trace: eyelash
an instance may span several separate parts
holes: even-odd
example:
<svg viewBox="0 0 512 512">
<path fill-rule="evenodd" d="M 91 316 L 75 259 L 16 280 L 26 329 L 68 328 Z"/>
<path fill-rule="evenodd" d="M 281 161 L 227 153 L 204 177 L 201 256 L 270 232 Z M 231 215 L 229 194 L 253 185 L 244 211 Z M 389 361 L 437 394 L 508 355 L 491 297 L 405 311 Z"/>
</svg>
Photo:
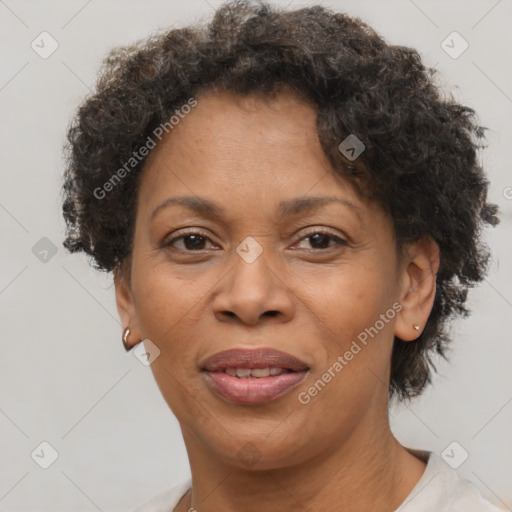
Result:
<svg viewBox="0 0 512 512">
<path fill-rule="evenodd" d="M 310 238 L 314 235 L 318 234 L 322 234 L 328 236 L 332 240 L 337 241 L 336 245 L 343 247 L 348 245 L 346 240 L 342 239 L 337 235 L 330 231 L 324 228 L 313 228 L 299 239 L 299 242 L 305 239 Z M 310 249 L 313 251 L 325 251 L 333 248 L 335 246 L 324 249 Z"/>
<path fill-rule="evenodd" d="M 180 249 L 173 247 L 172 244 L 177 241 L 186 238 L 187 236 L 196 235 L 208 240 L 213 243 L 207 235 L 207 234 L 198 228 L 191 228 L 183 232 L 178 236 L 168 241 L 164 241 L 161 248 L 173 249 L 179 251 L 190 253 L 194 253 L 194 250 Z M 325 228 L 314 228 L 301 237 L 298 242 L 311 237 L 317 234 L 322 234 L 327 236 L 337 241 L 337 245 L 342 247 L 347 245 L 347 241 L 341 238 Z M 325 251 L 333 248 L 329 247 L 324 249 L 309 249 L 312 251 Z M 199 249 L 196 251 L 202 251 L 205 249 Z"/>
</svg>

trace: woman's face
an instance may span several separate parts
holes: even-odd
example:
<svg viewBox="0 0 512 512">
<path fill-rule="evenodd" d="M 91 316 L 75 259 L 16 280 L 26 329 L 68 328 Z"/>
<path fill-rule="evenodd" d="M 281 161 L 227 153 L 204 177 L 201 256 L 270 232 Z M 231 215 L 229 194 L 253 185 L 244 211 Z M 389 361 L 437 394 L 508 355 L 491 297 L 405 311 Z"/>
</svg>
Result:
<svg viewBox="0 0 512 512">
<path fill-rule="evenodd" d="M 333 172 L 317 138 L 315 110 L 291 94 L 283 93 L 269 101 L 254 95 L 243 97 L 227 93 L 213 93 L 198 100 L 198 104 L 151 153 L 140 185 L 129 286 L 116 282 L 119 308 L 125 325 L 131 326 L 131 339 L 150 339 L 161 351 L 151 367 L 162 394 L 181 425 L 188 447 L 195 445 L 224 463 L 263 470 L 302 462 L 358 436 L 372 436 L 385 422 L 392 343 L 401 318 L 400 302 L 409 284 L 406 267 L 398 262 L 390 219 L 379 209 L 364 202 L 347 183 Z M 281 351 L 300 360 L 307 369 L 292 376 L 269 376 L 257 384 L 257 376 L 246 380 L 221 370 L 218 376 L 204 370 L 208 358 L 222 351 L 237 348 L 251 350 L 262 347 Z M 269 367 L 285 366 L 284 360 L 270 358 Z M 252 365 L 261 367 L 264 363 L 256 359 Z"/>
</svg>

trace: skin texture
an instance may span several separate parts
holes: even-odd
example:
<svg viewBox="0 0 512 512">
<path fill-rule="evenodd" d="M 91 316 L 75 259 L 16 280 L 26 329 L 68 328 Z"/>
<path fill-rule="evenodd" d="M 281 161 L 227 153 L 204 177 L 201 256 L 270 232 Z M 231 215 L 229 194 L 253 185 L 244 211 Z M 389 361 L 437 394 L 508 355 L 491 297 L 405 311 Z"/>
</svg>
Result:
<svg viewBox="0 0 512 512">
<path fill-rule="evenodd" d="M 150 155 L 140 185 L 132 256 L 122 272 L 115 273 L 116 298 L 123 325 L 131 327 L 130 344 L 149 338 L 162 351 L 151 367 L 161 392 L 180 423 L 192 470 L 192 490 L 178 505 L 177 510 L 219 511 L 294 510 L 393 510 L 406 498 L 423 473 L 425 464 L 405 450 L 391 434 L 387 413 L 390 364 L 394 336 L 413 343 L 420 333 L 412 324 L 425 325 L 435 297 L 435 276 L 440 262 L 437 244 L 425 238 L 406 247 L 400 258 L 397 253 L 391 220 L 378 206 L 364 202 L 330 166 L 317 138 L 315 109 L 287 91 L 270 98 L 213 91 L 200 98 L 195 108 Z M 199 370 L 204 359 L 227 348 L 259 346 L 276 348 L 300 358 L 311 368 L 303 384 L 272 402 L 255 405 L 234 404 L 211 392 Z M 298 394 L 308 389 L 350 346 L 353 340 L 398 302 L 402 310 L 305 406 L 298 401 Z M 337 198 L 354 206 L 332 203 L 291 215 L 278 215 L 280 201 L 315 196 Z M 222 217 L 199 213 L 175 203 L 153 211 L 168 198 L 194 195 L 218 203 L 223 210 Z M 236 247 L 249 235 L 262 246 L 263 253 L 250 265 L 237 254 Z M 257 450 L 257 462 L 250 467 L 239 457 L 251 446 Z M 184 227 L 207 238 L 185 246 Z M 321 230 L 330 234 L 320 249 L 310 236 Z"/>
</svg>

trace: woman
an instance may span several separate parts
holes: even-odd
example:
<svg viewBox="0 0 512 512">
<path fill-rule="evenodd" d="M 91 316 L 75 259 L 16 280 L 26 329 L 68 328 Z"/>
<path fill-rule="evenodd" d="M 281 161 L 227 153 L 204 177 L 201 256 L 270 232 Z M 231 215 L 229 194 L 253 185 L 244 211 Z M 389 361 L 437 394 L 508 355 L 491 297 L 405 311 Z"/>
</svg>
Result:
<svg viewBox="0 0 512 512">
<path fill-rule="evenodd" d="M 409 399 L 420 394 L 431 380 L 432 354 L 444 355 L 448 343 L 447 322 L 464 312 L 467 289 L 484 278 L 489 253 L 478 238 L 483 224 L 497 224 L 496 207 L 486 202 L 488 182 L 476 158 L 483 132 L 471 109 L 442 97 L 416 51 L 388 44 L 362 21 L 319 7 L 287 11 L 241 1 L 222 5 L 208 25 L 172 30 L 130 47 L 111 52 L 94 93 L 81 107 L 70 130 L 64 208 L 68 229 L 65 247 L 89 254 L 97 268 L 113 272 L 125 348 L 141 347 L 164 397 L 180 423 L 193 477 L 155 498 L 139 511 L 300 510 L 498 511 L 434 453 L 406 448 L 393 437 L 388 422 L 388 401 Z"/>
</svg>

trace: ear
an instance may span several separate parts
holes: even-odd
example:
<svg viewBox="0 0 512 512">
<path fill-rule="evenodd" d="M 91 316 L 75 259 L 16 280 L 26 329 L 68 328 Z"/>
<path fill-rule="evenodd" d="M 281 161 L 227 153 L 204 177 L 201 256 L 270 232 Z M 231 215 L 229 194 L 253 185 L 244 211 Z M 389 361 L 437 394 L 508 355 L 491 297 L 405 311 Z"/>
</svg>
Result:
<svg viewBox="0 0 512 512">
<path fill-rule="evenodd" d="M 436 278 L 440 262 L 440 254 L 439 247 L 430 236 L 425 236 L 417 241 L 407 246 L 402 257 L 400 301 L 402 308 L 399 313 L 395 325 L 395 336 L 404 341 L 411 341 L 418 338 L 425 326 L 433 306 L 436 292 Z M 414 329 L 414 325 L 419 326 L 419 330 Z"/>
<path fill-rule="evenodd" d="M 130 333 L 126 342 L 131 346 L 135 346 L 141 339 L 140 330 L 138 324 L 134 301 L 129 280 L 125 267 L 122 269 L 116 269 L 114 272 L 114 282 L 117 308 L 122 323 L 123 333 L 128 326 L 130 329 Z"/>
</svg>

